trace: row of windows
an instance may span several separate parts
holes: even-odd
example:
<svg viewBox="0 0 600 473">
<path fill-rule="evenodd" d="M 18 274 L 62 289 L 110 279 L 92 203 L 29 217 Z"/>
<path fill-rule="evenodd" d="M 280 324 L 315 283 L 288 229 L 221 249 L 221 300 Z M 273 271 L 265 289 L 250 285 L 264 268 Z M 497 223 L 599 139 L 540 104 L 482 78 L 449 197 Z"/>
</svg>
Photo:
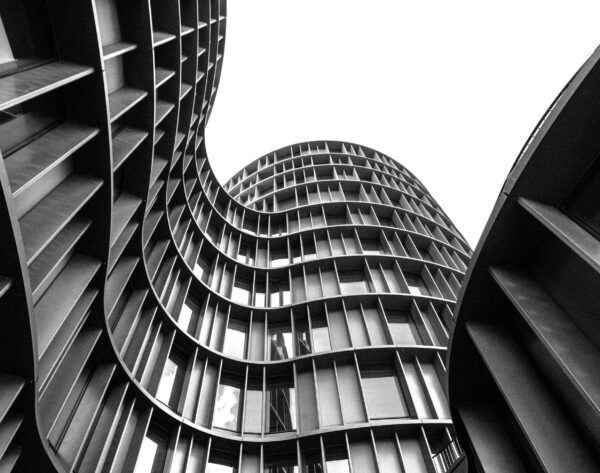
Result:
<svg viewBox="0 0 600 473">
<path fill-rule="evenodd" d="M 361 293 L 398 293 L 455 300 L 461 283 L 453 273 L 443 274 L 440 269 L 434 269 L 433 274 L 427 266 L 413 261 L 414 265 L 400 265 L 398 261 L 389 261 L 375 262 L 347 260 L 316 262 L 317 266 L 302 266 L 265 273 L 246 269 L 223 259 L 220 255 L 212 262 L 200 255 L 193 269 L 194 275 L 216 293 L 237 303 L 250 306 L 275 308 L 322 298 Z"/>
<path fill-rule="evenodd" d="M 405 418 L 450 419 L 444 392 L 440 380 L 445 372 L 439 354 L 430 360 L 417 357 L 376 362 L 364 361 L 357 364 L 350 359 L 296 364 L 287 371 L 264 369 L 252 367 L 245 376 L 227 371 L 222 364 L 196 357 L 188 358 L 178 347 L 173 347 L 165 361 L 155 395 L 157 399 L 190 420 L 204 426 L 252 435 L 259 435 L 292 431 L 306 431 L 337 425 L 345 425 L 373 420 Z M 161 364 L 147 369 L 160 370 Z"/>
<path fill-rule="evenodd" d="M 340 155 L 334 156 L 323 156 L 319 159 L 313 159 L 306 163 L 294 160 L 288 170 L 281 169 L 281 174 L 267 174 L 258 178 L 255 182 L 244 184 L 237 195 L 231 194 L 240 201 L 245 203 L 269 193 L 305 183 L 334 179 L 356 181 L 360 180 L 383 184 L 393 187 L 423 201 L 429 205 L 433 205 L 425 193 L 407 183 L 401 173 L 391 168 L 382 169 L 378 166 L 373 166 L 369 161 L 349 156 Z"/>
<path fill-rule="evenodd" d="M 377 473 L 446 473 L 443 465 L 436 461 L 436 452 L 444 445 L 452 442 L 453 434 L 448 427 L 429 427 L 418 429 L 413 437 L 394 432 L 360 432 L 345 434 L 332 434 L 317 438 L 303 439 L 297 442 L 286 442 L 277 446 L 256 446 L 245 444 L 233 450 L 215 440 L 210 441 L 180 436 L 171 457 L 167 455 L 171 442 L 168 434 L 156 425 L 151 425 L 145 435 L 135 468 L 134 473 L 158 473 L 165 471 L 180 473 L 193 471 L 199 473 L 298 473 Z M 462 453 L 455 441 L 456 447 L 455 457 Z M 171 467 L 165 468 L 170 461 Z"/>
<path fill-rule="evenodd" d="M 348 229 L 329 228 L 309 234 L 300 235 L 274 240 L 258 240 L 225 228 L 215 244 L 222 253 L 244 264 L 252 266 L 276 268 L 302 262 L 325 258 L 332 256 L 365 254 L 390 255 L 420 259 L 443 265 L 462 272 L 466 270 L 465 260 L 453 249 L 416 235 L 405 234 L 391 230 L 377 230 L 365 227 Z"/>
<path fill-rule="evenodd" d="M 296 187 L 289 190 L 281 191 L 262 198 L 251 203 L 255 209 L 266 212 L 283 212 L 297 207 L 335 202 L 360 202 L 382 204 L 397 207 L 436 223 L 446 229 L 453 234 L 457 234 L 456 230 L 440 212 L 433 207 L 429 207 L 412 197 L 407 197 L 398 191 L 394 192 L 393 189 L 356 182 L 344 185 L 338 181 L 333 182 L 329 181 Z"/>
<path fill-rule="evenodd" d="M 274 361 L 316 353 L 352 347 L 391 345 L 413 346 L 418 345 L 446 346 L 448 338 L 448 323 L 453 322 L 451 310 L 447 304 L 441 305 L 439 311 L 431 302 L 420 307 L 414 300 L 409 307 L 402 308 L 392 301 L 375 301 L 314 303 L 305 308 L 296 308 L 282 314 L 272 314 L 253 311 L 250 317 L 246 314 L 238 314 L 231 308 L 209 300 L 201 302 L 190 294 L 183 305 L 177 321 L 180 327 L 206 346 L 232 357 L 260 361 L 268 360 Z"/>
<path fill-rule="evenodd" d="M 382 163 L 387 167 L 398 170 L 404 174 L 413 185 L 417 184 L 408 172 L 392 159 L 375 151 L 369 151 L 368 155 L 363 151 L 362 147 L 353 145 L 335 142 L 327 142 L 317 143 L 313 142 L 302 144 L 294 145 L 289 148 L 285 148 L 274 152 L 261 158 L 248 166 L 238 173 L 227 183 L 226 188 L 230 190 L 242 182 L 255 174 L 260 174 L 261 169 L 281 163 L 281 166 L 273 166 L 277 169 L 275 172 L 282 172 L 293 167 L 302 167 L 312 165 L 312 159 L 318 159 L 323 154 L 337 153 L 365 158 Z M 305 162 L 305 158 L 311 159 L 311 161 Z M 301 160 L 296 159 L 305 157 Z"/>
<path fill-rule="evenodd" d="M 199 187 L 203 190 L 194 190 L 196 181 L 192 181 L 192 187 L 188 190 L 189 202 L 196 220 L 200 226 L 210 221 L 214 209 L 224 216 L 229 224 L 259 236 L 276 236 L 293 232 L 300 228 L 300 219 L 307 215 L 316 215 L 320 214 L 325 217 L 323 211 L 333 216 L 340 214 L 339 208 L 321 209 L 302 209 L 298 212 L 291 212 L 271 215 L 248 212 L 245 206 L 233 205 L 233 201 L 215 181 L 207 182 L 212 173 L 208 168 L 206 159 L 199 159 L 198 164 L 201 170 Z M 432 219 L 425 217 L 423 212 L 417 204 L 413 208 L 406 199 L 402 202 L 399 194 L 398 199 L 400 207 L 410 212 L 412 215 L 402 215 L 412 222 L 406 225 L 410 228 L 420 227 L 414 230 L 453 245 L 466 253 L 468 249 L 456 240 L 458 235 L 451 223 L 446 223 L 439 213 L 435 213 Z M 363 215 L 357 215 L 358 219 L 346 219 L 333 224 L 351 223 L 356 225 L 365 223 L 375 225 L 378 220 L 380 225 L 398 226 L 404 228 L 402 224 L 398 225 L 391 222 L 394 218 L 399 219 L 397 212 L 392 209 L 379 206 L 363 205 L 357 203 L 347 206 L 348 211 L 342 212 L 349 216 L 358 211 Z M 373 224 L 363 220 L 362 216 L 373 212 L 374 217 Z M 222 219 L 213 223 L 217 228 L 221 228 L 223 224 Z"/>
<path fill-rule="evenodd" d="M 255 223 L 244 220 L 243 215 L 234 212 L 226 216 L 229 226 L 263 237 L 270 237 L 283 236 L 303 231 L 336 225 L 364 225 L 393 227 L 434 239 L 452 247 L 465 254 L 469 254 L 469 248 L 463 243 L 459 242 L 455 235 L 443 227 L 426 221 L 418 216 L 384 207 L 355 203 L 333 205 L 329 207 L 305 208 L 289 212 L 282 216 L 273 216 L 261 215 L 258 227 Z M 201 200 L 201 192 L 196 192 L 190 198 L 190 205 L 194 218 L 202 230 L 211 241 L 217 242 L 223 230 L 224 225 L 223 218 L 213 213 L 213 206 Z"/>
</svg>

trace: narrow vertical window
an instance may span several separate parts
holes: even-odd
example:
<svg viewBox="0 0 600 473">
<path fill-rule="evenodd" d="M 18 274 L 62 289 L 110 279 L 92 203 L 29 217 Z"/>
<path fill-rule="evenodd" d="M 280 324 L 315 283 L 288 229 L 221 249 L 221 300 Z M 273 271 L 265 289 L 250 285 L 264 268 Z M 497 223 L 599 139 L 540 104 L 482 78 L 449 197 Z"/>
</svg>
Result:
<svg viewBox="0 0 600 473">
<path fill-rule="evenodd" d="M 260 434 L 262 430 L 263 395 L 262 378 L 249 378 L 248 383 L 248 387 L 246 393 L 246 402 L 244 418 L 244 432 L 247 433 Z"/>
<path fill-rule="evenodd" d="M 213 418 L 213 425 L 228 430 L 239 431 L 239 418 L 241 391 L 240 385 L 224 373 L 221 378 L 222 378 L 217 390 Z"/>
<path fill-rule="evenodd" d="M 162 473 L 166 457 L 168 438 L 167 434 L 152 425 L 148 430 L 142 442 L 135 466 L 134 473 Z"/>
<path fill-rule="evenodd" d="M 303 317 L 295 320 L 295 324 L 296 352 L 296 356 L 300 356 L 312 353 L 308 325 L 305 314 Z"/>
<path fill-rule="evenodd" d="M 312 331 L 314 348 L 314 352 L 318 353 L 331 350 L 331 345 L 329 331 L 325 318 L 314 318 L 312 321 Z"/>
<path fill-rule="evenodd" d="M 292 382 L 284 382 L 272 384 L 267 387 L 267 401 L 268 405 L 267 414 L 267 425 L 269 433 L 296 430 L 296 409 L 295 390 Z"/>
<path fill-rule="evenodd" d="M 227 355 L 239 358 L 244 358 L 246 349 L 248 327 L 243 322 L 233 319 L 231 319 L 226 330 L 223 351 Z"/>
<path fill-rule="evenodd" d="M 269 332 L 270 360 L 278 360 L 287 359 L 291 357 L 293 353 L 292 334 L 291 329 L 287 326 L 277 326 L 270 329 Z"/>
<path fill-rule="evenodd" d="M 173 409 L 177 409 L 178 406 L 186 370 L 187 362 L 184 354 L 174 346 L 166 361 L 158 388 L 156 398 Z"/>
</svg>

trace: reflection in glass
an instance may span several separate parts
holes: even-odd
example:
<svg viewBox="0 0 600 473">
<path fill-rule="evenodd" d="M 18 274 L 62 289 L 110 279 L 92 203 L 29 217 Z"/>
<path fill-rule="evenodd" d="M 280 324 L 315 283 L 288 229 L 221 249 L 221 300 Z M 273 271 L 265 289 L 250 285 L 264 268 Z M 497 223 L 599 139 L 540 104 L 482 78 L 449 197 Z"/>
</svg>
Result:
<svg viewBox="0 0 600 473">
<path fill-rule="evenodd" d="M 280 360 L 290 358 L 292 355 L 292 334 L 290 328 L 279 327 L 281 328 L 274 328 L 269 331 L 270 347 L 270 360 Z"/>
<path fill-rule="evenodd" d="M 268 432 L 282 432 L 296 429 L 296 411 L 295 390 L 291 384 L 279 384 L 267 387 L 267 400 L 268 404 L 267 419 Z"/>
<path fill-rule="evenodd" d="M 309 334 L 308 327 L 307 323 L 301 320 L 295 320 L 296 344 L 296 355 L 300 356 L 312 353 L 311 352 L 311 346 Z"/>
<path fill-rule="evenodd" d="M 178 406 L 181 390 L 186 369 L 186 360 L 175 348 L 170 354 L 165 364 L 157 391 L 156 398 L 175 410 Z"/>
<path fill-rule="evenodd" d="M 230 430 L 239 430 L 238 423 L 240 402 L 240 388 L 231 384 L 226 384 L 226 382 L 221 382 L 218 387 L 214 410 L 213 421 L 214 426 Z"/>
</svg>

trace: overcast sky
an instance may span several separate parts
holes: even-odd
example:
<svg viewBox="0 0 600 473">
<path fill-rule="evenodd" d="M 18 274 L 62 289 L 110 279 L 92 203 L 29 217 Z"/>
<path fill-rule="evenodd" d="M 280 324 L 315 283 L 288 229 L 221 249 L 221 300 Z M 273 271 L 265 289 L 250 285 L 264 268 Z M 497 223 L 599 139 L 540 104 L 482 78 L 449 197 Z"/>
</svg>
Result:
<svg viewBox="0 0 600 473">
<path fill-rule="evenodd" d="M 351 141 L 374 148 L 398 160 L 421 180 L 474 248 L 509 170 L 529 134 L 556 95 L 600 41 L 600 1 L 511 1 L 291 0 L 228 0 L 227 31 L 223 71 L 215 106 L 207 130 L 207 150 L 217 176 L 223 183 L 248 162 L 278 148 L 301 141 L 326 139 Z"/>
</svg>

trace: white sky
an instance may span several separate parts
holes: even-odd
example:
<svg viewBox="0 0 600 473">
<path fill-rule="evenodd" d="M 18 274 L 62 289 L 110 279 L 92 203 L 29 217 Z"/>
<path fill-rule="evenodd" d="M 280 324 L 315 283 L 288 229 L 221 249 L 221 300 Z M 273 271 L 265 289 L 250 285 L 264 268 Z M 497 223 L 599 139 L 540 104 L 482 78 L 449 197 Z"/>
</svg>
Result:
<svg viewBox="0 0 600 473">
<path fill-rule="evenodd" d="M 307 140 L 347 140 L 379 150 L 401 162 L 421 180 L 474 248 L 507 174 L 524 142 L 556 95 L 600 41 L 600 2 L 572 0 L 556 1 L 519 0 L 487 1 L 321 0 L 228 0 L 227 31 L 223 70 L 217 99 L 207 130 L 208 155 L 218 178 L 223 182 L 249 162 L 280 147 Z"/>
</svg>

